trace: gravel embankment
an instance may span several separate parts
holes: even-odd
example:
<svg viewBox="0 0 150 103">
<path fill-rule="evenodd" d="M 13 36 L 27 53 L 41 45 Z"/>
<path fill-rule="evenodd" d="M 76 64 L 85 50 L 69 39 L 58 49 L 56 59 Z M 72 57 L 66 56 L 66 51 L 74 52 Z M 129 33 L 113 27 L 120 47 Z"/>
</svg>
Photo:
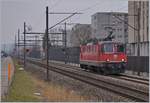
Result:
<svg viewBox="0 0 150 103">
<path fill-rule="evenodd" d="M 101 80 L 108 81 L 111 83 L 113 83 L 128 87 L 135 89 L 133 88 L 135 88 L 139 90 L 145 91 L 149 91 L 149 87 L 145 85 L 138 83 L 133 82 L 121 79 L 112 77 L 110 76 L 105 76 L 93 73 L 89 72 L 85 72 L 80 69 L 77 69 L 73 68 L 75 69 L 67 68 L 67 69 L 75 72 L 78 71 L 82 71 L 80 73 L 85 75 L 93 77 Z M 66 69 L 65 67 L 64 69 Z"/>
<path fill-rule="evenodd" d="M 60 85 L 66 88 L 67 88 L 73 92 L 76 92 L 78 94 L 86 97 L 88 101 L 92 101 L 96 102 L 96 101 L 113 102 L 117 102 L 122 101 L 120 102 L 131 101 L 129 102 L 134 101 L 127 98 L 120 96 L 119 95 L 108 91 L 100 88 L 95 87 L 79 81 L 68 77 L 55 72 L 49 71 L 50 78 L 52 83 L 55 83 Z M 46 70 L 40 67 L 33 64 L 28 64 L 27 67 L 28 68 L 27 71 L 29 71 L 34 74 L 39 78 L 44 79 L 46 78 Z"/>
</svg>

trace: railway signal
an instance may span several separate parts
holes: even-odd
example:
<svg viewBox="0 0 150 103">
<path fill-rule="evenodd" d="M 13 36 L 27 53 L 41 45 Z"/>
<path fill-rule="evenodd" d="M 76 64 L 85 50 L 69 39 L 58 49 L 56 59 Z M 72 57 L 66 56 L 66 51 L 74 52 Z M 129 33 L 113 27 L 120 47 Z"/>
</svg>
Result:
<svg viewBox="0 0 150 103">
<path fill-rule="evenodd" d="M 26 49 L 27 54 L 30 50 L 28 49 Z"/>
</svg>

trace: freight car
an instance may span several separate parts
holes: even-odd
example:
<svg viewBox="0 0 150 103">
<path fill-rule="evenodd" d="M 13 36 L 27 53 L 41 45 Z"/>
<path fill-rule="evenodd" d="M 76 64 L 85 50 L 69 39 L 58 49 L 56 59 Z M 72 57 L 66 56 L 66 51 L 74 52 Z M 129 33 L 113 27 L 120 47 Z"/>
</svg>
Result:
<svg viewBox="0 0 150 103">
<path fill-rule="evenodd" d="M 97 70 L 95 71 L 105 74 L 103 75 L 112 74 L 116 74 L 123 73 L 125 70 L 126 63 L 127 61 L 127 57 L 125 53 L 125 49 L 123 44 L 119 42 L 111 41 L 102 41 L 95 44 L 91 43 L 89 43 L 85 45 L 81 45 L 80 48 L 80 67 L 86 69 L 92 69 Z"/>
</svg>

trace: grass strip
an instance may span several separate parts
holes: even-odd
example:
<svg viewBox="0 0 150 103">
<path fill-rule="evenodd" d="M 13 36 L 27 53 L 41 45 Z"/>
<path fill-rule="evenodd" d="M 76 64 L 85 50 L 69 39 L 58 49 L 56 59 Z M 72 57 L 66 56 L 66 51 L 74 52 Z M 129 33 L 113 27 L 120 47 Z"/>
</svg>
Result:
<svg viewBox="0 0 150 103">
<path fill-rule="evenodd" d="M 33 81 L 32 78 L 32 76 L 27 72 L 23 70 L 19 70 L 20 67 L 21 66 L 15 63 L 16 67 L 16 68 L 14 76 L 12 83 L 12 84 L 9 89 L 9 92 L 7 96 L 4 100 L 4 101 L 15 102 L 34 102 L 39 101 L 39 98 L 36 96 L 34 94 L 36 87 L 36 86 Z"/>
</svg>

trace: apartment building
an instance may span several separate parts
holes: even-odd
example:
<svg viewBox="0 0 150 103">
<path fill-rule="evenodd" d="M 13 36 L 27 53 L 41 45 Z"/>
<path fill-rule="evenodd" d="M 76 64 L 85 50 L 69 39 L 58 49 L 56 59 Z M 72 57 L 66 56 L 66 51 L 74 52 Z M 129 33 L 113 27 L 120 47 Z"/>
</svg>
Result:
<svg viewBox="0 0 150 103">
<path fill-rule="evenodd" d="M 102 39 L 106 38 L 109 34 L 109 31 L 113 31 L 114 40 L 125 43 L 129 42 L 128 41 L 128 25 L 126 24 L 128 21 L 128 15 L 127 13 L 117 12 L 98 12 L 94 14 L 93 14 L 91 18 L 92 35 L 93 38 Z"/>
</svg>

